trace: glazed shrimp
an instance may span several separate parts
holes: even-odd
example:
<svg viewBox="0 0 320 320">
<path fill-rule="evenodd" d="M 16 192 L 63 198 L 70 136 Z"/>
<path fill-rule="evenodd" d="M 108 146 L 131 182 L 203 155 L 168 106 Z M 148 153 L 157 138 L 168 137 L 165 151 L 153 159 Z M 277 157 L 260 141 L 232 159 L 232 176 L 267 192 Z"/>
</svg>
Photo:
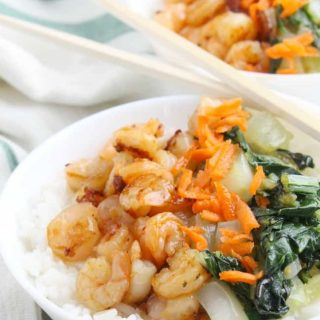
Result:
<svg viewBox="0 0 320 320">
<path fill-rule="evenodd" d="M 99 191 L 103 190 L 108 177 L 111 171 L 112 167 L 112 162 L 98 158 L 94 159 L 83 159 L 79 161 L 66 165 L 65 171 L 67 182 L 72 191 L 76 192 L 77 191 L 84 187 L 87 187 Z"/>
<path fill-rule="evenodd" d="M 249 70 L 250 67 L 254 67 L 258 71 L 262 71 L 266 70 L 268 62 L 267 56 L 261 46 L 261 44 L 257 41 L 252 41 L 246 40 L 248 41 L 242 41 L 235 44 L 231 47 L 226 57 L 226 62 L 230 64 L 239 69 L 245 70 Z"/>
<path fill-rule="evenodd" d="M 156 215 L 147 220 L 145 229 L 144 240 L 145 244 L 157 265 L 158 267 L 162 266 L 165 262 L 167 258 L 175 254 L 176 250 L 184 246 L 186 242 L 183 232 L 182 233 L 179 226 L 183 224 L 180 219 L 171 213 L 165 212 Z"/>
<path fill-rule="evenodd" d="M 120 204 L 118 195 L 112 195 L 99 204 L 98 209 L 98 213 L 97 217 L 98 223 L 99 228 L 103 235 L 111 232 L 121 225 L 125 225 L 125 226 L 129 227 L 134 224 L 134 219 L 125 211 L 123 209 Z"/>
<path fill-rule="evenodd" d="M 52 249 L 53 253 L 64 261 L 73 262 L 83 260 L 87 258 L 93 253 L 93 249 L 101 237 L 101 234 L 98 227 L 97 218 L 97 209 L 89 203 L 82 203 L 80 204 L 73 205 L 64 210 L 50 222 L 47 228 L 47 238 L 49 247 Z"/>
<path fill-rule="evenodd" d="M 100 257 L 88 259 L 78 274 L 76 285 L 76 294 L 78 299 L 86 306 L 92 310 L 99 311 L 109 308 L 121 302 L 123 298 L 128 290 L 129 286 L 130 269 L 131 267 L 128 253 L 117 251 L 113 253 L 112 261 L 111 259 L 110 263 L 106 257 Z"/>
<path fill-rule="evenodd" d="M 166 299 L 173 299 L 185 295 L 194 293 L 202 287 L 210 277 L 209 275 L 197 260 L 197 252 L 198 251 L 186 248 L 182 248 L 172 257 L 167 260 L 169 267 L 163 269 L 153 278 L 152 285 L 154 292 L 159 296 Z"/>
<path fill-rule="evenodd" d="M 171 170 L 175 165 L 177 161 L 177 157 L 172 153 L 170 151 L 162 150 L 163 149 L 159 150 L 155 153 L 153 160 L 159 164 L 164 168 L 167 170 Z"/>
<path fill-rule="evenodd" d="M 214 38 L 223 45 L 227 48 L 229 48 L 235 43 L 245 40 L 253 40 L 256 38 L 257 32 L 255 25 L 252 19 L 247 15 L 243 13 L 237 13 L 228 11 L 217 16 L 212 20 L 205 25 L 202 30 L 202 37 L 205 39 Z"/>
<path fill-rule="evenodd" d="M 130 284 L 129 289 L 124 299 L 125 302 L 130 304 L 134 303 L 138 303 L 144 300 L 148 295 L 151 289 L 151 282 L 153 277 L 157 270 L 153 263 L 149 262 L 151 261 L 142 260 L 141 249 L 138 241 L 134 241 L 131 248 L 130 253 L 132 264 L 131 272 L 130 277 Z"/>
<path fill-rule="evenodd" d="M 147 302 L 147 306 L 148 316 L 153 320 L 193 320 L 197 314 L 199 309 L 199 303 L 197 299 L 192 295 L 187 295 L 179 297 L 175 299 L 165 300 L 154 295 L 149 298 Z"/>
<path fill-rule="evenodd" d="M 171 152 L 173 154 L 178 158 L 182 157 L 191 147 L 195 141 L 192 135 L 186 132 L 182 132 L 181 130 L 177 130 L 173 136 L 169 139 L 167 146 L 167 150 Z"/>
<path fill-rule="evenodd" d="M 160 207 L 171 199 L 171 195 L 174 191 L 174 187 L 172 182 L 166 179 L 157 176 L 153 174 L 149 174 L 137 178 L 131 183 L 126 186 L 120 195 L 120 204 L 124 209 L 137 217 L 146 216 L 150 211 L 152 207 Z"/>
<path fill-rule="evenodd" d="M 138 159 L 133 162 L 119 169 L 118 175 L 119 174 L 126 184 L 132 183 L 135 179 L 141 176 L 148 175 L 153 175 L 164 178 L 166 180 L 173 182 L 173 178 L 172 173 L 161 165 L 153 161 L 145 159 Z M 165 151 L 160 149 L 155 155 L 159 154 L 159 151 Z"/>
<path fill-rule="evenodd" d="M 108 196 L 112 195 L 116 193 L 120 193 L 124 187 L 124 181 L 122 184 L 121 178 L 119 175 L 119 170 L 123 167 L 133 162 L 134 158 L 128 153 L 124 152 L 120 152 L 115 155 L 112 160 L 113 164 L 113 166 L 105 186 L 104 193 Z"/>
<path fill-rule="evenodd" d="M 110 233 L 105 234 L 105 235 L 95 249 L 96 254 L 99 256 L 103 256 L 110 260 L 111 260 L 113 256 L 116 251 L 128 252 L 131 246 L 133 241 L 133 237 L 132 235 L 126 226 L 121 226 L 119 227 L 115 227 L 115 229 L 110 231 Z"/>
<path fill-rule="evenodd" d="M 163 134 L 163 126 L 158 120 L 152 119 L 146 123 L 142 125 L 135 125 L 127 127 L 122 128 L 114 133 L 114 146 L 117 151 L 125 151 L 136 157 L 143 158 L 152 158 L 155 153 L 161 146 L 158 137 L 161 137 Z"/>
</svg>

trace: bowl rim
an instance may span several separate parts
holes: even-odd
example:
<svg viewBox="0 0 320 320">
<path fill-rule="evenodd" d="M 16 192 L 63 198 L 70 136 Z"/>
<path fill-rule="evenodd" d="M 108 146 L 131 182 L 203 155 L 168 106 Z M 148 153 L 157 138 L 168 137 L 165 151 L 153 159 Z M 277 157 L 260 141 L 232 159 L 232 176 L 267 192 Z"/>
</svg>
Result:
<svg viewBox="0 0 320 320">
<path fill-rule="evenodd" d="M 241 70 L 234 68 L 237 71 L 249 76 L 251 76 L 259 78 L 263 78 L 266 80 L 276 80 L 274 79 L 283 80 L 300 81 L 303 80 L 306 76 L 309 80 L 311 78 L 315 78 L 320 81 L 320 72 L 309 73 L 287 74 L 279 74 L 262 72 L 250 71 Z M 155 49 L 155 53 L 160 56 L 164 56 L 162 54 L 158 54 L 159 51 L 155 48 L 154 43 L 158 41 L 157 40 L 148 35 L 148 37 L 153 41 L 151 41 L 153 49 Z M 133 2 L 133 0 L 122 0 L 129 8 L 129 10 L 133 10 L 130 8 L 134 7 Z M 149 19 L 151 19 L 152 18 L 148 15 L 143 15 L 140 11 L 139 14 L 141 14 L 145 17 Z"/>
<path fill-rule="evenodd" d="M 6 198 L 11 193 L 16 180 L 20 177 L 20 172 L 25 170 L 29 165 L 29 163 L 33 163 L 33 158 L 36 157 L 57 140 L 64 136 L 79 126 L 98 118 L 102 115 L 120 114 L 127 111 L 128 108 L 139 108 L 143 109 L 149 106 L 150 112 L 150 116 L 148 111 L 147 117 L 152 116 L 152 109 L 151 105 L 154 103 L 162 103 L 164 108 L 168 102 L 174 102 L 175 106 L 180 101 L 195 101 L 195 104 L 199 99 L 199 95 L 172 95 L 170 96 L 166 96 L 156 97 L 134 101 L 114 106 L 85 117 L 67 126 L 44 141 L 37 147 L 22 161 L 9 178 L 0 196 L 0 217 L 3 217 L 6 204 Z M 5 228 L 5 223 L 0 225 L 0 253 L 11 274 L 22 288 L 31 296 L 33 300 L 41 306 L 47 313 L 55 315 L 58 319 L 69 320 L 83 319 L 68 314 L 68 312 L 50 300 L 33 285 L 29 279 L 22 266 L 16 267 L 15 263 L 8 254 L 10 244 L 5 241 L 2 230 Z M 211 94 L 219 96 L 219 92 L 215 92 Z M 292 96 L 292 99 L 300 100 L 300 99 Z M 13 256 L 16 258 L 20 255 L 16 254 Z M 180 103 L 182 109 L 184 105 Z M 309 102 L 305 102 L 307 105 L 310 104 Z"/>
</svg>

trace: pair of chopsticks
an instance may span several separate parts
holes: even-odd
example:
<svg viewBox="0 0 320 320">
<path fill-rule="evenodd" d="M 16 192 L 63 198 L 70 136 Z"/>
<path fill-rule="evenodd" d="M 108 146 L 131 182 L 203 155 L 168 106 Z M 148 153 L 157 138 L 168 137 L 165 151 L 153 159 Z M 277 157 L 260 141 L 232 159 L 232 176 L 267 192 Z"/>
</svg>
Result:
<svg viewBox="0 0 320 320">
<path fill-rule="evenodd" d="M 162 26 L 153 20 L 146 18 L 127 9 L 126 7 L 115 0 L 99 0 L 101 4 L 105 7 L 107 11 L 132 27 L 158 40 L 163 45 L 179 54 L 196 66 L 200 67 L 213 75 L 218 77 L 222 82 L 226 84 L 248 101 L 253 102 L 255 107 L 264 110 L 268 110 L 284 119 L 303 130 L 318 140 L 320 140 L 320 117 L 309 113 L 303 110 L 297 104 L 282 97 L 274 93 L 263 85 L 259 84 L 256 80 L 247 77 L 239 72 L 235 71 L 234 68 L 180 36 Z"/>
<path fill-rule="evenodd" d="M 303 111 L 293 102 L 278 96 L 262 85 L 238 72 L 232 67 L 183 38 L 155 22 L 130 11 L 116 0 L 99 0 L 109 12 L 134 28 L 158 40 L 164 45 L 180 54 L 194 65 L 200 67 L 208 72 L 208 76 L 193 73 L 154 59 L 140 56 L 126 52 L 83 38 L 3 15 L 0 15 L 0 24 L 9 26 L 23 31 L 50 39 L 94 55 L 101 59 L 105 59 L 136 71 L 167 80 L 174 80 L 200 88 L 207 91 L 218 90 L 224 95 L 231 96 L 230 88 L 257 108 L 270 111 L 279 116 L 308 133 L 316 139 L 320 141 L 320 118 Z M 210 74 L 218 77 L 224 84 L 211 79 Z"/>
<path fill-rule="evenodd" d="M 133 71 L 166 80 L 176 81 L 178 83 L 190 85 L 200 90 L 207 92 L 214 90 L 218 90 L 230 97 L 230 90 L 227 90 L 223 84 L 214 80 L 210 80 L 188 71 L 179 68 L 151 57 L 138 55 L 114 48 L 105 44 L 100 43 L 84 38 L 64 32 L 56 30 L 36 24 L 28 22 L 12 17 L 0 14 L 0 25 L 8 26 L 17 30 L 43 37 L 79 50 L 79 51 L 90 54 L 98 58 L 130 69 Z"/>
</svg>

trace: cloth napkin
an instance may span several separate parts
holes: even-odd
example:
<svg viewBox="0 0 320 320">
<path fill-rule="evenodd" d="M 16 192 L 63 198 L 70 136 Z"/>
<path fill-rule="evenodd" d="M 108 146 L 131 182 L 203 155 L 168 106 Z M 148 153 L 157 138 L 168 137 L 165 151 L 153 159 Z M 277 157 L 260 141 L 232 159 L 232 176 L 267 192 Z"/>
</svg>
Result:
<svg viewBox="0 0 320 320">
<path fill-rule="evenodd" d="M 15 31 L 8 27 L 0 26 L 0 92 L 0 192 L 12 171 L 25 155 L 51 135 L 69 124 L 94 112 L 125 102 L 154 96 L 184 93 L 200 93 L 189 87 L 157 80 L 92 57 L 23 32 Z M 94 2 L 89 0 L 0 0 L 0 14 L 9 15 L 81 36 L 139 54 L 152 54 L 151 46 L 146 39 L 108 14 Z M 0 256 L 0 273 L 2 288 L 0 292 L 0 320 L 33 320 L 40 319 L 40 313 L 30 297 L 22 290 L 9 273 Z"/>
</svg>

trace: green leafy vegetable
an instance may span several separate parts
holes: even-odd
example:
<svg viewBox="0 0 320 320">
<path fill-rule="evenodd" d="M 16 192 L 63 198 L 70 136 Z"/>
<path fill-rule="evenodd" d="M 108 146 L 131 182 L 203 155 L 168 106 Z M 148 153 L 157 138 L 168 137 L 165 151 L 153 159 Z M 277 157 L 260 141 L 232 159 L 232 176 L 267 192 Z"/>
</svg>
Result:
<svg viewBox="0 0 320 320">
<path fill-rule="evenodd" d="M 259 165 L 263 166 L 264 172 L 268 175 L 272 173 L 279 175 L 280 173 L 285 172 L 293 174 L 301 174 L 292 164 L 285 162 L 278 158 L 273 156 L 265 155 L 258 154 L 252 151 L 244 136 L 238 127 L 234 127 L 232 130 L 228 131 L 225 135 L 225 139 L 230 139 L 234 144 L 238 144 L 244 152 L 247 159 L 250 164 L 255 167 Z"/>
<path fill-rule="evenodd" d="M 290 294 L 292 285 L 290 280 L 284 279 L 283 275 L 280 271 L 279 273 L 263 279 L 257 284 L 255 295 L 255 306 L 259 313 L 264 319 L 273 318 L 279 318 L 284 315 L 289 311 L 289 307 L 287 306 L 286 301 Z"/>
<path fill-rule="evenodd" d="M 294 153 L 287 150 L 282 149 L 278 149 L 278 154 L 282 157 L 284 157 L 287 161 L 291 161 L 297 166 L 299 170 L 302 170 L 306 168 L 314 168 L 314 162 L 312 157 L 308 155 L 305 155 L 301 153 Z"/>
<path fill-rule="evenodd" d="M 205 263 L 205 267 L 211 274 L 214 279 L 219 279 L 219 273 L 221 272 L 230 270 L 245 271 L 240 262 L 236 258 L 224 256 L 220 251 L 212 252 L 208 251 L 204 251 L 200 253 L 200 254 Z M 227 283 L 232 289 L 240 300 L 249 319 L 250 320 L 260 320 L 261 318 L 255 307 L 254 302 L 251 298 L 251 290 L 249 285 L 244 283 L 234 283 L 236 284 Z"/>
</svg>

